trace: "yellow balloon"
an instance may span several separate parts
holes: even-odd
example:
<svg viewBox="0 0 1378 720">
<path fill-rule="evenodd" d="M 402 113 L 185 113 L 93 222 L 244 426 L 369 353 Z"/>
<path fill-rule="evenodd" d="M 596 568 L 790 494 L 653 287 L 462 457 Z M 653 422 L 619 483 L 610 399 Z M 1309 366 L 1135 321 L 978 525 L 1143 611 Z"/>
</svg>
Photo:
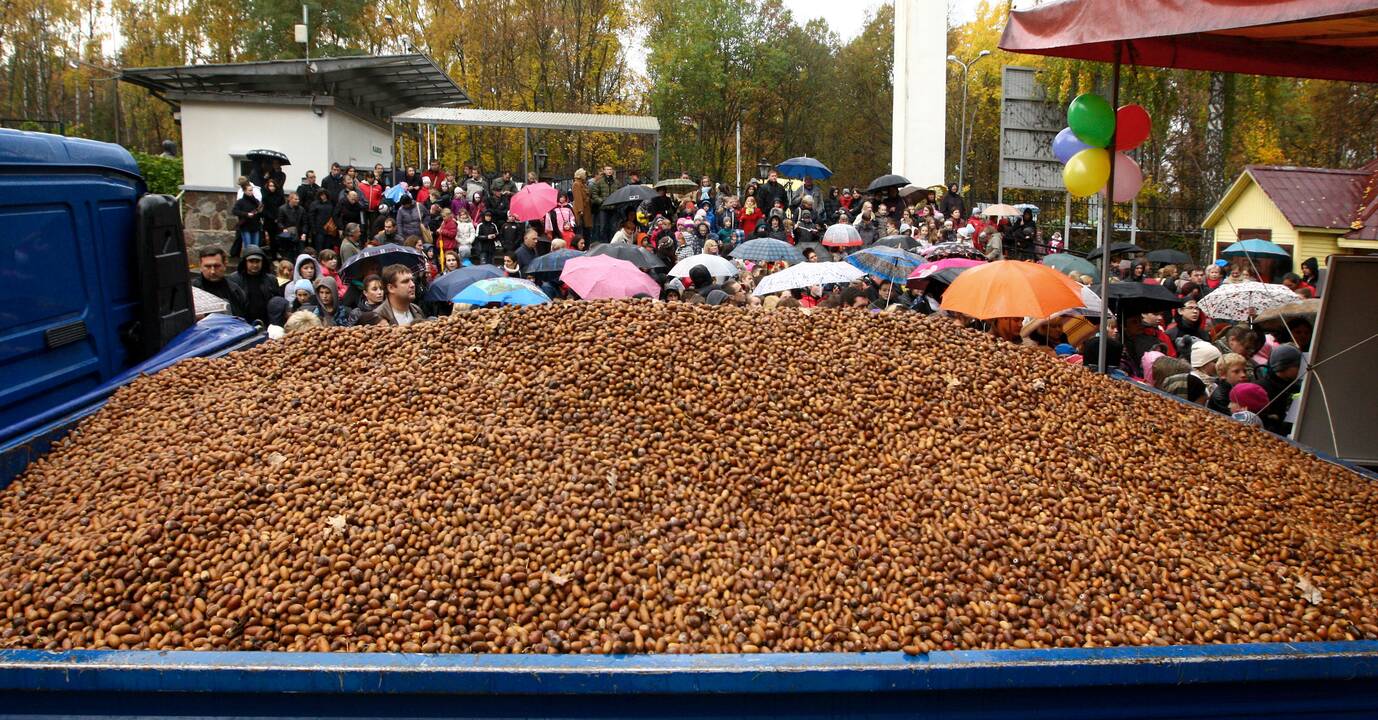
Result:
<svg viewBox="0 0 1378 720">
<path fill-rule="evenodd" d="M 1110 154 L 1104 149 L 1093 148 L 1080 151 L 1067 161 L 1063 171 L 1064 183 L 1070 193 L 1077 197 L 1088 197 L 1102 190 L 1106 185 L 1110 172 Z"/>
</svg>

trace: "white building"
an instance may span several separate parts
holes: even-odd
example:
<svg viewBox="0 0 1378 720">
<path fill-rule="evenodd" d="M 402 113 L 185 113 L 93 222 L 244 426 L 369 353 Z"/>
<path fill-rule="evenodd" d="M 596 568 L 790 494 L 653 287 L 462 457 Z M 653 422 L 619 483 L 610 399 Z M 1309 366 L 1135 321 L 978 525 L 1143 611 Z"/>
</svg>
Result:
<svg viewBox="0 0 1378 720">
<path fill-rule="evenodd" d="M 234 224 L 227 211 L 234 201 L 237 177 L 249 174 L 248 152 L 261 149 L 277 151 L 288 156 L 286 192 L 295 188 L 309 169 L 324 179 L 332 162 L 371 169 L 376 162 L 390 167 L 393 154 L 392 116 L 422 106 L 457 106 L 471 103 L 465 92 L 425 55 L 409 54 L 128 69 L 122 72 L 122 80 L 146 88 L 173 106 L 182 134 L 184 208 L 188 247 L 217 243 L 228 246 Z"/>
</svg>

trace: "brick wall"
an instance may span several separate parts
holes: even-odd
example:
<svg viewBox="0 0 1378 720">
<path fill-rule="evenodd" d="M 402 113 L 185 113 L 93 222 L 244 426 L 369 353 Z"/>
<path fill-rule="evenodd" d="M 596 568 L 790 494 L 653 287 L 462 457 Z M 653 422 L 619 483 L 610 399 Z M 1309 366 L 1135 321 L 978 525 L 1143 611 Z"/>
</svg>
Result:
<svg viewBox="0 0 1378 720">
<path fill-rule="evenodd" d="M 201 248 L 217 244 L 228 252 L 234 240 L 235 219 L 231 212 L 235 199 L 235 192 L 192 191 L 188 189 L 183 196 L 183 218 L 188 257 L 194 262 Z"/>
</svg>

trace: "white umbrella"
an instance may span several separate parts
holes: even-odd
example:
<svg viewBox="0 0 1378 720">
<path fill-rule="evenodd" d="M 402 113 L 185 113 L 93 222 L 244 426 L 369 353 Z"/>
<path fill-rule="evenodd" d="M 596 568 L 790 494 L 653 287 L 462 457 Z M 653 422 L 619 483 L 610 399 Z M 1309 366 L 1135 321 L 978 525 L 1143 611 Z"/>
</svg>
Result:
<svg viewBox="0 0 1378 720">
<path fill-rule="evenodd" d="M 1213 319 L 1237 321 L 1248 320 L 1267 310 L 1296 302 L 1299 298 L 1293 291 L 1281 285 L 1258 282 L 1224 283 L 1198 301 L 1198 306 L 1202 312 Z"/>
<path fill-rule="evenodd" d="M 848 283 L 861 278 L 865 275 L 863 271 L 845 262 L 822 262 L 814 263 L 806 262 L 794 265 L 784 270 L 765 276 L 758 284 L 753 294 L 758 295 L 767 295 L 797 288 L 802 288 L 817 285 Z"/>
<path fill-rule="evenodd" d="M 1088 286 L 1083 286 L 1080 291 L 1084 306 L 1088 310 L 1096 313 L 1100 313 L 1104 307 L 1101 298 Z"/>
<path fill-rule="evenodd" d="M 733 277 L 742 272 L 733 262 L 719 255 L 707 254 L 696 254 L 678 262 L 668 272 L 668 276 L 678 278 L 689 277 L 691 269 L 702 264 L 715 277 Z"/>
<path fill-rule="evenodd" d="M 863 242 L 856 228 L 849 224 L 838 223 L 828 227 L 824 234 L 822 245 L 832 247 L 860 247 Z"/>
</svg>

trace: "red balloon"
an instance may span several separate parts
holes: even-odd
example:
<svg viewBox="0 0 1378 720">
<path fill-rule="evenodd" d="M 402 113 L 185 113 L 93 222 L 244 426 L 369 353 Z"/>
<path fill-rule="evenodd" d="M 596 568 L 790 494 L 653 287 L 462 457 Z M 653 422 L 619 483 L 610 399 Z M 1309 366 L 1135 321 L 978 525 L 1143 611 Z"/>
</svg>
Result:
<svg viewBox="0 0 1378 720">
<path fill-rule="evenodd" d="M 1151 120 L 1149 114 L 1140 104 L 1130 104 L 1120 107 L 1116 112 L 1116 129 L 1115 144 L 1116 150 L 1125 151 L 1136 147 L 1149 137 L 1151 129 Z"/>
</svg>

